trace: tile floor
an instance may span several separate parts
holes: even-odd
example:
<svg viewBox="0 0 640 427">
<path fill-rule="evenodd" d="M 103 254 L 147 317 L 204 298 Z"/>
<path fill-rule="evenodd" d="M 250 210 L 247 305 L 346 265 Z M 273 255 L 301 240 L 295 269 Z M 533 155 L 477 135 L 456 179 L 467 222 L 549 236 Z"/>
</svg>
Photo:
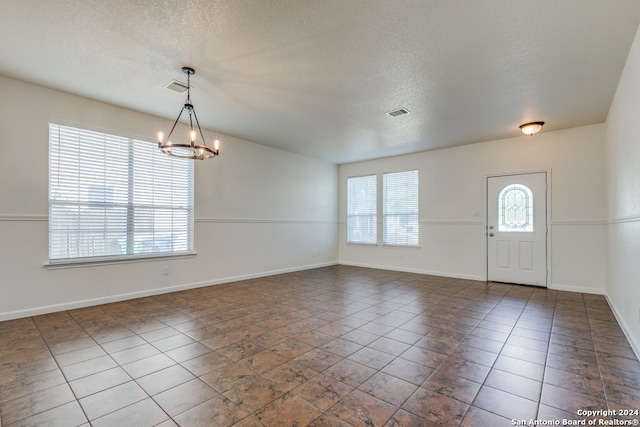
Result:
<svg viewBox="0 0 640 427">
<path fill-rule="evenodd" d="M 577 410 L 640 409 L 640 366 L 604 298 L 600 296 L 344 266 L 335 266 L 4 322 L 0 324 L 0 425 L 5 426 L 268 426 L 506 426 L 517 420 L 585 419 Z"/>
</svg>

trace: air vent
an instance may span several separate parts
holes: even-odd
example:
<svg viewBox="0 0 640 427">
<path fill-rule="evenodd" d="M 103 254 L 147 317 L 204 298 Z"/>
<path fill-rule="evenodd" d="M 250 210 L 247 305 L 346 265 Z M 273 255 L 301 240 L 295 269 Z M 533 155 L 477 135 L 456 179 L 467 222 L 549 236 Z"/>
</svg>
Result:
<svg viewBox="0 0 640 427">
<path fill-rule="evenodd" d="M 183 93 L 187 91 L 188 87 L 187 84 L 181 82 L 176 80 L 173 80 L 165 86 L 168 89 L 175 91 L 179 93 Z"/>
<path fill-rule="evenodd" d="M 385 113 L 392 117 L 397 117 L 403 115 L 409 114 L 410 112 L 408 109 L 404 108 L 400 108 Z"/>
</svg>

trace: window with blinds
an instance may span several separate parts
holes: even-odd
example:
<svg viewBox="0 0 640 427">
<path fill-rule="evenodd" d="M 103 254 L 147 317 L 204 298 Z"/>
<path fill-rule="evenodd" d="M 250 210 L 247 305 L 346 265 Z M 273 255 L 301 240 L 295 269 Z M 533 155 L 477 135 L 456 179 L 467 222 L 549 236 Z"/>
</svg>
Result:
<svg viewBox="0 0 640 427">
<path fill-rule="evenodd" d="M 383 244 L 390 245 L 417 246 L 419 242 L 418 192 L 418 170 L 383 174 Z"/>
<path fill-rule="evenodd" d="M 161 153 L 154 143 L 51 123 L 49 127 L 49 255 L 50 263 L 120 259 L 134 257 L 163 256 L 193 252 L 193 161 L 170 157 Z"/>
<path fill-rule="evenodd" d="M 377 244 L 377 183 L 376 174 L 371 176 L 351 177 L 347 179 L 347 239 L 348 243 L 371 244 Z"/>
</svg>

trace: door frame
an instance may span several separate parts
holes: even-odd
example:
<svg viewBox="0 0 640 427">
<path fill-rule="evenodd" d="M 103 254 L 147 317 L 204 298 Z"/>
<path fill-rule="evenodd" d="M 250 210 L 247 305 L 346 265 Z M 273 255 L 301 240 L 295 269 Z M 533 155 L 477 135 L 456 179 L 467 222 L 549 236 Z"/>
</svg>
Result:
<svg viewBox="0 0 640 427">
<path fill-rule="evenodd" d="M 551 268 L 551 237 L 552 233 L 551 214 L 551 191 L 552 169 L 539 169 L 523 171 L 486 174 L 484 176 L 484 195 L 483 199 L 484 217 L 484 227 L 485 243 L 483 247 L 485 263 L 485 269 L 484 280 L 488 282 L 489 269 L 488 250 L 489 243 L 488 228 L 488 190 L 489 178 L 532 174 L 539 173 L 545 173 L 547 186 L 546 193 L 546 226 L 547 230 L 546 237 L 546 264 L 547 272 L 545 288 L 551 288 L 552 271 Z"/>
</svg>

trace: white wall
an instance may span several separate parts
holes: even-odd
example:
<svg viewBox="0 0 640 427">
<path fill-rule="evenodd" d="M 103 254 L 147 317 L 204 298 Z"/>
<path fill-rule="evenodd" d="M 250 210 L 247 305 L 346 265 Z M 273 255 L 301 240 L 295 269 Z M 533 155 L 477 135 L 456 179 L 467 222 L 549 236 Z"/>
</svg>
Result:
<svg viewBox="0 0 640 427">
<path fill-rule="evenodd" d="M 640 77 L 640 34 L 636 34 L 635 40 L 632 46 L 607 119 L 606 149 L 608 193 L 608 229 L 607 260 L 608 264 L 607 285 L 607 297 L 637 354 L 640 355 Z"/>
<path fill-rule="evenodd" d="M 0 77 L 0 262 L 0 320 L 167 291 L 337 263 L 337 166 L 231 137 L 222 137 L 221 157 L 195 163 L 195 257 L 61 269 L 48 269 L 44 267 L 48 260 L 48 121 L 56 121 L 109 131 L 143 139 L 152 139 L 157 129 L 170 127 L 171 122 L 158 118 L 10 79 Z M 169 275 L 162 275 L 164 265 L 169 267 Z"/>
<path fill-rule="evenodd" d="M 525 136 L 409 155 L 343 165 L 339 166 L 340 197 L 339 210 L 340 216 L 339 263 L 394 269 L 481 280 L 486 279 L 486 262 L 484 218 L 474 218 L 472 212 L 478 210 L 484 214 L 486 175 L 530 171 L 551 170 L 551 251 L 551 271 L 550 288 L 599 293 L 604 293 L 605 285 L 606 210 L 603 201 L 605 197 L 604 150 L 605 126 L 601 124 L 554 132 L 543 132 L 533 137 Z M 346 181 L 347 177 L 405 170 L 418 169 L 420 178 L 420 249 L 352 245 L 346 244 Z"/>
</svg>

